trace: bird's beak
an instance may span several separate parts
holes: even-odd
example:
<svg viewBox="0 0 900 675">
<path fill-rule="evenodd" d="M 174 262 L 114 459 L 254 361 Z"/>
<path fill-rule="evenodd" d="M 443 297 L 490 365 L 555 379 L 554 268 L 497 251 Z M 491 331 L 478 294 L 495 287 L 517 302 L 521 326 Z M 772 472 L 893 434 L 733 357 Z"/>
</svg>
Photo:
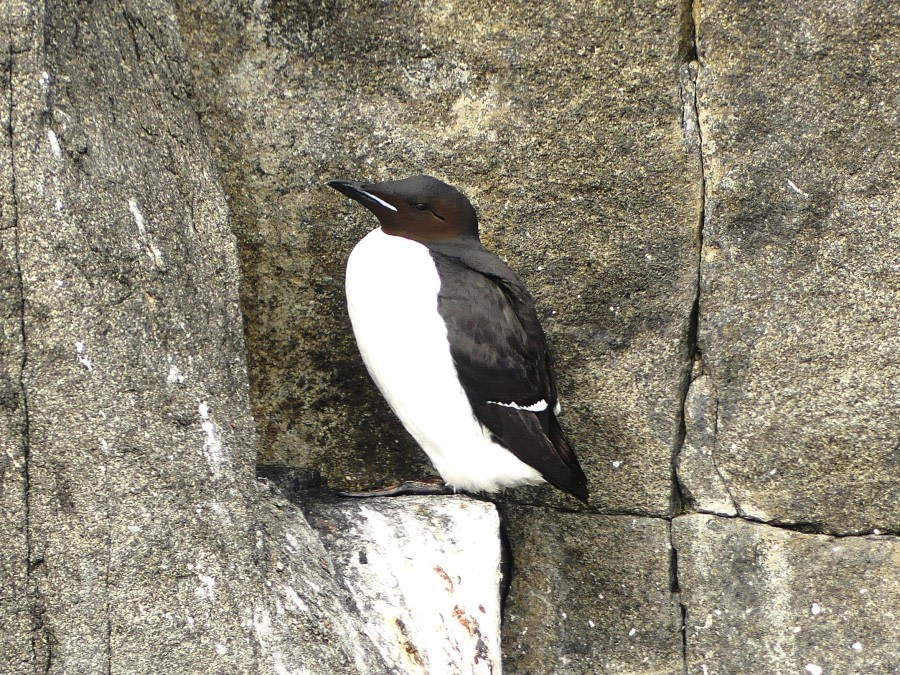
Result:
<svg viewBox="0 0 900 675">
<path fill-rule="evenodd" d="M 355 200 L 376 214 L 382 213 L 386 210 L 396 212 L 397 208 L 394 206 L 383 197 L 377 194 L 377 188 L 371 184 L 354 181 L 342 180 L 332 180 L 327 183 L 328 186 Z"/>
</svg>

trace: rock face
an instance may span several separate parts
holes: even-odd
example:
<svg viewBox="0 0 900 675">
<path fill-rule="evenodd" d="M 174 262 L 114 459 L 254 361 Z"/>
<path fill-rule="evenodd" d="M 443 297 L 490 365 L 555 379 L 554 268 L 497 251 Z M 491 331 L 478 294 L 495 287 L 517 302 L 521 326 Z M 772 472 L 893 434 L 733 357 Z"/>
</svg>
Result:
<svg viewBox="0 0 900 675">
<path fill-rule="evenodd" d="M 741 520 L 697 514 L 675 518 L 673 525 L 674 542 L 678 550 L 679 578 L 686 615 L 687 672 L 893 673 L 900 669 L 900 576 L 898 570 L 900 539 L 891 536 L 835 537 L 797 533 Z"/>
<path fill-rule="evenodd" d="M 681 610 L 672 588 L 674 582 L 669 525 L 664 519 L 563 513 L 546 507 L 509 506 L 503 510 L 512 548 L 511 582 L 504 615 L 504 664 L 511 673 L 591 673 L 682 672 Z"/>
<path fill-rule="evenodd" d="M 716 431 L 717 403 L 710 376 L 701 375 L 692 380 L 685 401 L 684 413 L 686 433 L 683 445 L 677 459 L 677 469 L 683 498 L 694 508 L 701 511 L 726 515 L 737 515 L 735 501 L 729 490 L 729 486 L 717 464 Z M 698 360 L 694 373 L 698 371 Z"/>
<path fill-rule="evenodd" d="M 239 671 L 264 673 L 327 672 L 349 673 L 388 672 L 400 668 L 403 662 L 385 661 L 379 648 L 368 637 L 368 618 L 360 613 L 340 583 L 340 577 L 318 533 L 310 525 L 299 508 L 270 486 L 260 486 L 256 491 L 253 538 L 245 543 L 253 545 L 250 570 L 257 574 L 257 584 L 248 588 L 245 595 L 236 595 L 229 599 L 242 618 L 242 626 L 250 631 L 249 644 L 254 653 L 236 659 Z M 179 664 L 178 671 L 202 670 L 190 658 Z M 211 664 L 210 669 L 219 669 L 219 664 Z"/>
<path fill-rule="evenodd" d="M 900 668 L 900 470 L 898 187 L 900 43 L 890 3 L 704 3 L 600 2 L 398 3 L 195 0 L 101 3 L 3 1 L 0 10 L 0 444 L 0 672 L 439 672 L 538 673 L 897 672 Z M 591 482 L 591 504 L 576 505 L 549 489 L 518 490 L 501 497 L 502 528 L 510 543 L 500 623 L 498 521 L 492 506 L 461 497 L 355 502 L 306 496 L 302 509 L 254 474 L 257 460 L 287 462 L 321 474 L 334 486 L 363 487 L 430 470 L 369 382 L 352 341 L 341 294 L 346 256 L 375 221 L 323 185 L 328 178 L 382 179 L 432 172 L 466 191 L 479 209 L 485 242 L 509 261 L 533 289 L 556 357 L 567 426 Z"/>
<path fill-rule="evenodd" d="M 239 306 L 237 256 L 224 198 L 194 113 L 186 103 L 188 85 L 178 33 L 169 6 L 141 3 L 115 8 L 71 2 L 48 5 L 10 1 L 0 9 L 0 126 L 4 130 L 0 151 L 0 265 L 2 345 L 0 372 L 0 501 L 0 582 L 5 590 L 0 605 L 0 669 L 5 673 L 68 672 L 287 672 L 318 669 L 323 662 L 336 672 L 355 672 L 381 661 L 338 585 L 322 544 L 297 509 L 254 484 L 255 438 L 250 415 Z"/>
<path fill-rule="evenodd" d="M 488 674 L 501 672 L 500 631 L 500 542 L 499 521 L 495 505 L 466 498 L 401 497 L 359 500 L 309 501 L 305 507 L 311 524 L 319 531 L 327 551 L 331 554 L 341 582 L 349 591 L 359 615 L 366 618 L 366 633 L 388 663 L 395 664 L 400 672 L 421 673 L 451 672 Z"/>
<path fill-rule="evenodd" d="M 245 390 L 236 265 L 223 197 L 191 110 L 185 105 L 184 68 L 164 54 L 179 37 L 166 18 L 62 3 L 46 11 L 35 3 L 11 2 L 3 6 L 4 144 L 3 274 L 15 300 L 6 333 L 14 344 L 7 411 L 13 415 L 11 453 L 3 457 L 10 496 L 16 495 L 9 564 L 15 582 L 16 616 L 25 617 L 32 632 L 8 654 L 14 670 L 31 663 L 73 672 L 96 672 L 133 663 L 220 663 L 226 669 L 253 657 L 244 615 L 222 599 L 247 594 L 251 584 L 247 487 L 254 467 L 252 455 L 235 449 L 251 447 L 252 431 Z"/>
<path fill-rule="evenodd" d="M 316 467 L 335 485 L 358 487 L 420 475 L 429 470 L 423 455 L 396 422 L 365 373 L 350 334 L 343 296 L 343 269 L 353 244 L 375 225 L 374 219 L 323 186 L 327 178 L 385 179 L 430 172 L 464 190 L 479 210 L 485 243 L 506 258 L 533 290 L 557 360 L 565 424 L 594 485 L 593 503 L 606 509 L 668 515 L 672 496 L 671 464 L 678 440 L 683 381 L 689 366 L 687 336 L 696 283 L 701 190 L 699 148 L 685 135 L 676 61 L 681 18 L 678 4 L 597 5 L 507 2 L 440 7 L 425 2 L 292 4 L 274 1 L 249 14 L 230 2 L 184 2 L 178 6 L 196 77 L 197 106 L 219 160 L 241 247 L 245 284 L 243 294 L 254 410 L 264 435 L 263 459 Z M 563 503 L 548 489 L 528 498 Z M 629 24 L 628 39 L 616 37 Z"/>
<path fill-rule="evenodd" d="M 706 196 L 701 273 L 699 340 L 703 381 L 715 416 L 713 438 L 715 462 L 739 513 L 766 521 L 812 524 L 829 532 L 865 532 L 877 528 L 900 531 L 900 484 L 898 432 L 900 428 L 900 342 L 898 245 L 900 190 L 897 168 L 900 139 L 896 114 L 900 84 L 895 10 L 875 2 L 862 10 L 839 2 L 764 3 L 750 11 L 745 3 L 728 1 L 700 8 L 697 96 L 703 142 Z"/>
</svg>

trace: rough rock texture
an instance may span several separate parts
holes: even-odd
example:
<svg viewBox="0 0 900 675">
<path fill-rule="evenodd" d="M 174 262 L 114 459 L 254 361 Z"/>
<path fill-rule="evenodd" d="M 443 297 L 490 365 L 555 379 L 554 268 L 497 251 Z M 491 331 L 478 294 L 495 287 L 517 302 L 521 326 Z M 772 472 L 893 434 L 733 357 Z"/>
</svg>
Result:
<svg viewBox="0 0 900 675">
<path fill-rule="evenodd" d="M 5 239 L 18 297 L 20 325 L 16 409 L 21 416 L 16 453 L 3 459 L 22 478 L 16 530 L 24 531 L 25 547 L 16 555 L 16 579 L 24 572 L 22 599 L 34 631 L 28 653 L 17 649 L 13 667 L 32 661 L 68 671 L 95 672 L 131 662 L 236 664 L 250 656 L 251 643 L 241 615 L 219 599 L 248 584 L 247 503 L 236 482 L 252 476 L 252 455 L 232 453 L 233 447 L 248 447 L 252 424 L 239 383 L 243 371 L 239 311 L 234 286 L 237 274 L 222 196 L 191 112 L 184 104 L 183 71 L 161 72 L 150 54 L 178 39 L 172 24 L 149 15 L 143 28 L 134 14 L 82 6 L 75 22 L 76 4 L 54 6 L 46 12 L 35 3 L 4 3 L 4 106 L 8 119 L 4 161 L 9 170 Z"/>
<path fill-rule="evenodd" d="M 895 673 L 900 671 L 900 538 L 887 536 L 837 537 L 804 534 L 740 520 L 698 514 L 675 518 L 672 535 L 677 549 L 681 600 L 686 608 L 687 673 L 783 672 L 804 673 Z"/>
<path fill-rule="evenodd" d="M 510 505 L 504 508 L 504 518 L 512 545 L 511 583 L 505 607 L 503 644 L 504 662 L 509 673 L 682 673 L 681 611 L 673 586 L 669 523 L 664 519 L 567 513 L 545 508 Z"/>
<path fill-rule="evenodd" d="M 20 275 L 17 260 L 17 231 L 15 227 L 15 205 L 13 191 L 5 188 L 0 193 L 0 307 L 0 451 L 0 535 L 5 543 L 0 549 L 0 578 L 6 590 L 0 600 L 0 664 L 25 663 L 31 656 L 30 634 L 34 623 L 30 604 L 27 599 L 29 546 L 26 510 L 27 481 L 24 469 L 27 446 L 24 439 L 27 427 L 22 376 L 24 353 Z M 8 138 L 5 133 L 0 148 L 0 186 L 12 185 L 12 168 Z M 0 100 L 0 129 L 8 128 L 10 107 Z M 1 68 L 0 83 L 3 94 L 9 91 L 9 68 Z M 0 37 L 0 47 L 5 47 L 5 35 Z"/>
<path fill-rule="evenodd" d="M 236 611 L 242 612 L 245 605 L 252 607 L 252 640 L 258 644 L 256 658 L 245 658 L 239 662 L 237 670 L 278 673 L 313 672 L 361 673 L 394 672 L 403 665 L 403 661 L 384 661 L 380 648 L 368 638 L 370 618 L 359 611 L 340 583 L 340 576 L 318 533 L 310 526 L 300 508 L 290 502 L 277 491 L 267 486 L 257 490 L 255 530 L 253 534 L 253 560 L 263 577 L 261 585 L 231 599 Z"/>
<path fill-rule="evenodd" d="M 393 418 L 366 375 L 351 339 L 343 298 L 343 269 L 351 247 L 376 223 L 369 214 L 323 186 L 327 178 L 383 179 L 430 172 L 464 189 L 480 211 L 485 242 L 509 260 L 533 290 L 559 366 L 564 418 L 593 486 L 593 502 L 605 509 L 664 515 L 670 511 L 672 457 L 678 441 L 683 380 L 689 367 L 687 337 L 696 280 L 701 184 L 698 148 L 684 135 L 677 65 L 682 8 L 676 3 L 491 2 L 450 5 L 427 2 L 259 3 L 249 12 L 238 3 L 180 1 L 180 15 L 196 79 L 196 103 L 217 155 L 241 247 L 245 284 L 243 294 L 254 408 L 264 438 L 263 459 L 318 467 L 332 484 L 357 486 L 422 475 L 428 469 L 425 458 Z M 528 499 L 562 501 L 547 489 Z"/>
<path fill-rule="evenodd" d="M 0 670 L 5 673 L 60 672 L 242 672 L 313 669 L 326 660 L 336 672 L 354 672 L 379 658 L 348 608 L 318 539 L 298 511 L 257 490 L 254 477 L 255 450 L 237 292 L 237 254 L 210 154 L 186 98 L 186 70 L 170 7 L 156 3 L 108 4 L 7 2 L 0 9 L 0 179 L 0 264 L 2 347 L 0 373 L 0 475 L 2 486 L 0 581 Z M 296 605 L 296 597 L 305 597 L 306 611 Z"/>
<path fill-rule="evenodd" d="M 310 501 L 304 506 L 311 524 L 319 531 L 344 586 L 349 590 L 359 615 L 366 618 L 366 633 L 384 656 L 386 663 L 396 664 L 403 673 L 501 673 L 500 636 L 500 540 L 499 521 L 495 505 L 465 497 L 402 497 L 359 500 Z"/>
<path fill-rule="evenodd" d="M 682 448 L 677 459 L 677 469 L 683 497 L 694 508 L 701 511 L 726 515 L 737 515 L 733 497 L 729 492 L 729 487 L 716 462 L 716 400 L 709 375 L 701 375 L 692 380 L 686 397 L 684 410 L 686 434 Z"/>
<path fill-rule="evenodd" d="M 716 464 L 740 513 L 760 520 L 810 524 L 829 532 L 863 532 L 878 528 L 900 531 L 900 344 L 898 234 L 900 227 L 900 130 L 897 116 L 900 105 L 900 26 L 895 5 L 876 2 L 852 5 L 834 0 L 748 3 L 729 0 L 699 7 L 699 69 L 697 84 L 705 174 L 706 203 L 701 272 L 699 341 L 704 389 L 715 414 L 713 446 Z"/>
<path fill-rule="evenodd" d="M 333 484 L 367 485 L 428 470 L 367 379 L 350 342 L 341 291 L 343 261 L 354 242 L 374 224 L 368 214 L 321 188 L 327 177 L 384 178 L 428 170 L 466 189 L 480 210 L 486 242 L 510 260 L 534 289 L 559 362 L 566 418 L 592 482 L 593 508 L 666 517 L 673 492 L 687 508 L 845 533 L 898 528 L 897 361 L 896 177 L 897 22 L 883 3 L 850 6 L 831 1 L 791 5 L 605 3 L 571 6 L 560 3 L 256 3 L 251 10 L 237 3 L 182 1 L 178 8 L 197 82 L 195 102 L 216 153 L 233 209 L 247 283 L 243 292 L 255 406 L 264 437 L 263 457 L 318 468 Z M 589 583 L 561 567 L 550 599 L 535 575 L 513 577 L 514 633 L 505 635 L 508 665 L 528 671 L 518 649 L 545 665 L 583 645 L 573 663 L 614 663 L 575 636 L 561 648 L 550 636 L 569 636 L 567 618 L 546 609 Z M 627 558 L 614 544 L 631 536 L 625 519 L 609 521 L 611 545 L 592 548 L 573 524 L 570 547 L 595 554 L 590 563 L 614 578 Z M 540 518 L 509 519 L 512 549 L 541 562 L 552 553 L 530 554 L 555 519 L 568 523 L 575 515 L 546 513 Z M 658 616 L 659 604 L 617 597 L 610 614 Z M 546 492 L 519 490 L 508 499 L 559 504 Z M 647 661 L 665 670 L 670 641 Z M 680 450 L 677 487 L 671 480 L 673 450 Z M 618 655 L 621 670 L 646 667 Z M 534 642 L 517 642 L 522 634 L 547 636 Z M 702 257 L 693 238 L 702 223 Z M 648 529 L 665 529 L 665 521 L 646 521 Z"/>
<path fill-rule="evenodd" d="M 0 668 L 4 672 L 405 672 L 419 667 L 385 635 L 384 613 L 410 612 L 432 590 L 471 588 L 484 597 L 497 574 L 492 510 L 480 503 L 483 545 L 458 559 L 461 581 L 419 545 L 471 523 L 460 498 L 306 505 L 323 529 L 314 531 L 298 508 L 253 478 L 259 425 L 262 456 L 317 469 L 333 484 L 360 486 L 423 473 L 428 467 L 368 381 L 352 343 L 342 300 L 343 266 L 350 248 L 375 221 L 322 185 L 330 177 L 383 179 L 427 170 L 467 190 L 480 210 L 486 242 L 510 261 L 534 290 L 558 360 L 567 425 L 592 483 L 592 504 L 578 513 L 551 508 L 564 499 L 550 490 L 511 491 L 504 515 L 513 557 L 502 647 L 507 672 L 891 672 L 900 670 L 897 624 L 900 515 L 898 190 L 900 22 L 891 3 L 802 0 L 798 3 L 505 2 L 495 3 L 244 0 L 99 3 L 3 0 L 0 13 L 0 536 Z M 446 635 L 420 654 L 470 649 L 477 603 L 461 599 Z M 400 552 L 426 558 L 418 597 Z M 487 636 L 487 606 L 477 629 L 495 667 L 497 630 Z M 251 381 L 248 387 L 238 294 L 241 279 Z M 363 564 L 348 537 L 372 535 Z M 487 668 L 475 638 L 471 670 Z M 408 599 L 386 610 L 386 590 Z M 680 508 L 735 516 L 677 515 Z"/>
</svg>

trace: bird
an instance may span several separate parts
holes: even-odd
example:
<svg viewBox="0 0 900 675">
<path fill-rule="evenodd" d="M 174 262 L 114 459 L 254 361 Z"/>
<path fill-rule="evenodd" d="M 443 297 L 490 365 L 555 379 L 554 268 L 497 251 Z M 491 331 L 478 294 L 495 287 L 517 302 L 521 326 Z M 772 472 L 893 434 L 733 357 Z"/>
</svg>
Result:
<svg viewBox="0 0 900 675">
<path fill-rule="evenodd" d="M 550 354 L 531 294 L 509 266 L 480 242 L 477 212 L 467 197 L 453 186 L 427 175 L 374 183 L 333 179 L 326 184 L 374 213 L 380 224 L 357 243 L 348 257 L 345 286 L 348 313 L 362 360 L 381 394 L 409 433 L 428 456 L 446 486 L 455 491 L 493 494 L 503 489 L 546 482 L 586 503 L 588 499 L 587 479 L 558 420 L 560 408 Z"/>
</svg>

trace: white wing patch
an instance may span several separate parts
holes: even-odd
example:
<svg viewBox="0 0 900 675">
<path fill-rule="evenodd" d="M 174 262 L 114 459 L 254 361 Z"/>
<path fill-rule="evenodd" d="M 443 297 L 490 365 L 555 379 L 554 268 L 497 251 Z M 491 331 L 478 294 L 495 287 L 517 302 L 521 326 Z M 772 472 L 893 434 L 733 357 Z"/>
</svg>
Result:
<svg viewBox="0 0 900 675">
<path fill-rule="evenodd" d="M 396 212 L 397 208 L 392 205 L 384 200 L 372 194 L 362 190 L 358 190 L 363 194 L 377 203 L 391 210 Z"/>
<path fill-rule="evenodd" d="M 540 400 L 537 402 L 527 406 L 520 405 L 514 402 L 510 403 L 505 403 L 494 401 L 487 401 L 491 404 L 532 412 L 544 412 L 548 407 L 548 403 L 544 400 Z"/>
</svg>

